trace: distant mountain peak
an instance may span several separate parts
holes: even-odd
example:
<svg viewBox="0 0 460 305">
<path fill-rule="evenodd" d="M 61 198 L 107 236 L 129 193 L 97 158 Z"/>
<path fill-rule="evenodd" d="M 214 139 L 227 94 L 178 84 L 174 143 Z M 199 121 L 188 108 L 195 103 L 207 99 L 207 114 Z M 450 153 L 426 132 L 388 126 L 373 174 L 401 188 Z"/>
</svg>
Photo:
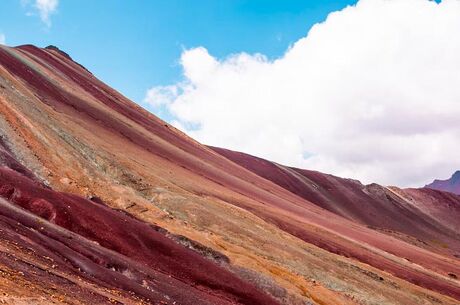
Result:
<svg viewBox="0 0 460 305">
<path fill-rule="evenodd" d="M 457 170 L 451 177 L 451 178 L 445 180 L 441 180 L 435 179 L 432 183 L 425 186 L 427 188 L 450 192 L 460 195 L 460 170 Z"/>
</svg>

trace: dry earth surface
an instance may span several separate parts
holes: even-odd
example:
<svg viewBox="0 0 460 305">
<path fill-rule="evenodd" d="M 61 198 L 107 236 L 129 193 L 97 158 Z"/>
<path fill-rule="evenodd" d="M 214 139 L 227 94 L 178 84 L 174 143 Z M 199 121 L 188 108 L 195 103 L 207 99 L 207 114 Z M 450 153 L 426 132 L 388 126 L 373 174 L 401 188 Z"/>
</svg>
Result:
<svg viewBox="0 0 460 305">
<path fill-rule="evenodd" d="M 55 47 L 42 49 L 30 45 L 13 48 L 0 46 L 0 197 L 0 302 L 7 304 L 300 304 L 304 305 L 369 304 L 460 304 L 460 238 L 459 233 L 460 197 L 451 193 L 426 189 L 404 189 L 371 185 L 316 172 L 292 168 L 240 153 L 202 145 L 146 111 L 98 80 L 87 70 Z"/>
</svg>

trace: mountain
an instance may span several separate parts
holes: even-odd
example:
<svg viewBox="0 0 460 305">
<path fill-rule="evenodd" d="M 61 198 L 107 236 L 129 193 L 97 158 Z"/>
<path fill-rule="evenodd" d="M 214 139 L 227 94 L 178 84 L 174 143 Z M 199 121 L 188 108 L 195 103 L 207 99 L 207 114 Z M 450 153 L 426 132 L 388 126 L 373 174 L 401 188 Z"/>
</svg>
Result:
<svg viewBox="0 0 460 305">
<path fill-rule="evenodd" d="M 451 177 L 450 179 L 444 180 L 435 180 L 430 184 L 426 185 L 425 188 L 427 188 L 439 190 L 454 193 L 460 195 L 460 171 L 456 171 Z"/>
<path fill-rule="evenodd" d="M 457 220 L 460 212 L 460 197 L 450 193 L 427 189 L 402 189 L 371 185 L 316 172 L 291 168 L 245 154 L 202 145 L 143 109 L 100 81 L 67 54 L 54 47 L 43 49 L 27 45 L 14 48 L 0 46 L 0 259 L 0 301 L 13 304 L 201 304 L 458 304 L 460 297 L 460 240 Z"/>
<path fill-rule="evenodd" d="M 414 237 L 428 245 L 432 241 L 442 241 L 451 244 L 450 249 L 460 252 L 458 241 L 460 229 L 460 197 L 442 192 L 425 189 L 402 189 L 395 187 L 384 187 L 376 184 L 362 185 L 358 180 L 346 179 L 314 171 L 292 168 L 242 153 L 220 148 L 211 147 L 216 151 L 249 170 L 322 208 L 355 222 L 377 230 L 399 235 L 404 234 L 407 238 Z M 448 208 L 444 209 L 444 203 Z"/>
</svg>

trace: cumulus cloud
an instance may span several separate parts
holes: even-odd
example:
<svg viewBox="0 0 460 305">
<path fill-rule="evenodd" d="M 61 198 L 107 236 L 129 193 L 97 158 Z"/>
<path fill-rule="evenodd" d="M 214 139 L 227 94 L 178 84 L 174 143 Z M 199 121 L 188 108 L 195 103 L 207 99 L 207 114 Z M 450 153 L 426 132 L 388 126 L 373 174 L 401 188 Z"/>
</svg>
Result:
<svg viewBox="0 0 460 305">
<path fill-rule="evenodd" d="M 51 24 L 50 15 L 54 13 L 57 9 L 59 1 L 57 0 L 36 0 L 35 2 L 35 6 L 37 9 L 39 13 L 41 19 L 47 26 L 51 26 Z"/>
<path fill-rule="evenodd" d="M 33 9 L 37 10 L 39 16 L 41 20 L 47 27 L 51 27 L 51 15 L 55 13 L 57 9 L 59 4 L 59 0 L 34 0 L 32 5 L 30 0 L 21 0 L 20 2 L 23 7 L 33 7 Z M 27 15 L 33 15 L 35 14 L 31 12 L 27 12 Z"/>
<path fill-rule="evenodd" d="M 234 54 L 222 59 L 215 58 L 203 47 L 185 50 L 180 58 L 184 79 L 177 84 L 150 89 L 145 99 L 153 108 L 166 107 L 175 119 L 175 124 L 203 143 L 243 151 L 289 165 L 318 170 L 363 181 L 406 186 L 420 186 L 436 177 L 448 177 L 456 169 L 460 169 L 460 72 L 460 0 L 445 0 L 439 3 L 426 0 L 361 0 L 355 5 L 330 14 L 325 21 L 312 27 L 306 36 L 290 46 L 283 56 L 272 61 L 260 54 Z"/>
<path fill-rule="evenodd" d="M 5 45 L 6 43 L 6 38 L 4 34 L 2 33 L 0 33 L 0 43 L 1 45 Z"/>
<path fill-rule="evenodd" d="M 145 99 L 147 101 L 152 105 L 156 107 L 158 107 L 164 105 L 169 105 L 171 101 L 177 97 L 178 93 L 178 86 L 174 85 L 170 85 L 172 86 L 166 86 L 154 87 L 148 90 Z"/>
</svg>

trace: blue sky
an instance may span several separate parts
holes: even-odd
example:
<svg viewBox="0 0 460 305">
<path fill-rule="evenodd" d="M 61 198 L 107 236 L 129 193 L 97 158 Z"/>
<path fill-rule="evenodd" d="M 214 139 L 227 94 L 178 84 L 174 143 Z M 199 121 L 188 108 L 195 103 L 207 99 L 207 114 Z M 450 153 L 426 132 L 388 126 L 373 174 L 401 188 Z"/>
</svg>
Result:
<svg viewBox="0 0 460 305">
<path fill-rule="evenodd" d="M 0 43 L 4 38 L 7 45 L 32 44 L 43 47 L 52 44 L 61 48 L 105 82 L 202 143 L 242 151 L 284 164 L 387 185 L 421 186 L 437 178 L 447 177 L 460 168 L 459 152 L 460 80 L 460 1 L 400 0 L 273 1 L 267 0 L 167 0 L 161 1 L 91 0 L 0 0 Z"/>
<path fill-rule="evenodd" d="M 262 53 L 269 57 L 276 57 L 282 55 L 291 43 L 306 35 L 312 24 L 324 20 L 328 13 L 342 8 L 354 2 L 349 0 L 319 1 L 222 0 L 182 1 L 175 0 L 153 1 L 97 0 L 59 0 L 56 12 L 50 15 L 51 26 L 47 26 L 39 17 L 34 0 L 2 0 L 0 11 L 0 34 L 5 35 L 7 45 L 33 44 L 44 47 L 50 44 L 54 44 L 70 54 L 74 59 L 85 66 L 101 79 L 138 103 L 142 101 L 147 90 L 153 86 L 164 85 L 178 81 L 181 77 L 181 67 L 177 62 L 184 48 L 206 46 L 210 53 L 220 58 L 239 52 Z"/>
</svg>

